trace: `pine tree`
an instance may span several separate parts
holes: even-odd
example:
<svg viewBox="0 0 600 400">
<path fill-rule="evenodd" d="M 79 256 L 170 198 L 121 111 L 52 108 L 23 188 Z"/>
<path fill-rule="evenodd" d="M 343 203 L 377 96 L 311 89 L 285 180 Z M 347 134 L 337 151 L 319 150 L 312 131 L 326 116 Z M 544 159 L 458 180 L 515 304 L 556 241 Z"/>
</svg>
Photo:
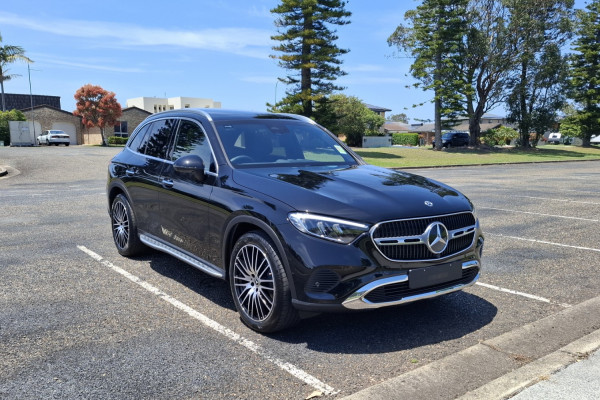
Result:
<svg viewBox="0 0 600 400">
<path fill-rule="evenodd" d="M 588 147 L 590 143 L 591 135 L 600 132 L 600 0 L 593 0 L 586 6 L 587 12 L 582 10 L 578 12 L 576 33 L 578 37 L 573 48 L 575 52 L 571 57 L 570 63 L 571 87 L 570 96 L 581 105 L 582 109 L 577 110 L 576 115 L 580 125 L 580 135 L 583 141 L 583 146 Z"/>
<path fill-rule="evenodd" d="M 279 65 L 291 73 L 284 78 L 278 78 L 282 82 L 293 87 L 286 92 L 286 97 L 280 102 L 270 107 L 274 111 L 296 112 L 308 117 L 313 116 L 314 103 L 336 91 L 344 89 L 334 83 L 337 78 L 347 74 L 339 68 L 342 63 L 340 57 L 350 51 L 336 46 L 335 42 L 338 38 L 335 31 L 329 27 L 348 24 L 351 13 L 345 10 L 346 1 L 338 0 L 282 0 L 280 4 L 270 11 L 278 15 L 275 23 L 279 33 L 271 38 L 281 43 L 272 49 L 281 54 L 270 56 L 279 60 Z"/>
</svg>

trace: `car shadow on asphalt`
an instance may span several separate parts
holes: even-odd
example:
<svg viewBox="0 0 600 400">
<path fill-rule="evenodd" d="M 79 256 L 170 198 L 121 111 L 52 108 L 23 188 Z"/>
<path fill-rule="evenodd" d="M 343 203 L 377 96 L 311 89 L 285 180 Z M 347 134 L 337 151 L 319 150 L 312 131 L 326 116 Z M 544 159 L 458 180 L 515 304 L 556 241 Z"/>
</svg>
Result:
<svg viewBox="0 0 600 400">
<path fill-rule="evenodd" d="M 137 259 L 148 261 L 152 269 L 158 273 L 179 283 L 190 289 L 221 307 L 236 311 L 235 305 L 231 296 L 229 286 L 226 281 L 213 277 L 173 257 L 152 249 L 147 256 Z"/>
<path fill-rule="evenodd" d="M 456 339 L 478 330 L 490 323 L 496 315 L 498 310 L 494 305 L 479 297 L 466 292 L 461 291 L 436 298 L 398 306 L 358 312 L 323 314 L 302 321 L 298 326 L 286 331 L 270 335 L 274 339 L 291 343 L 304 343 L 311 350 L 327 353 L 360 354 L 375 354 L 410 349 Z"/>
<path fill-rule="evenodd" d="M 284 331 L 266 335 L 271 339 L 291 344 L 304 343 L 310 350 L 326 353 L 361 354 L 375 354 L 408 349 L 439 343 L 459 338 L 476 331 L 490 323 L 498 312 L 496 306 L 482 298 L 464 291 L 460 291 L 436 298 L 398 306 L 357 312 L 319 314 L 302 320 L 298 325 Z M 145 257 L 154 271 L 181 284 L 221 307 L 236 311 L 227 282 L 210 276 L 168 255 L 153 251 Z"/>
</svg>

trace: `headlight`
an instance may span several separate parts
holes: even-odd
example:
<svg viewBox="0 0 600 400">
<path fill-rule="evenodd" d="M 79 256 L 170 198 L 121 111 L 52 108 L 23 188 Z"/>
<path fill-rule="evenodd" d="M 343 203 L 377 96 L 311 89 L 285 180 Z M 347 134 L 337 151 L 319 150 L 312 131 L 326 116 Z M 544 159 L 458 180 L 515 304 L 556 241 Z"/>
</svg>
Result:
<svg viewBox="0 0 600 400">
<path fill-rule="evenodd" d="M 368 231 L 369 226 L 364 224 L 322 216 L 314 215 L 306 213 L 291 213 L 288 217 L 293 226 L 302 232 L 310 235 L 337 242 L 346 244 L 350 243 L 363 233 Z"/>
</svg>

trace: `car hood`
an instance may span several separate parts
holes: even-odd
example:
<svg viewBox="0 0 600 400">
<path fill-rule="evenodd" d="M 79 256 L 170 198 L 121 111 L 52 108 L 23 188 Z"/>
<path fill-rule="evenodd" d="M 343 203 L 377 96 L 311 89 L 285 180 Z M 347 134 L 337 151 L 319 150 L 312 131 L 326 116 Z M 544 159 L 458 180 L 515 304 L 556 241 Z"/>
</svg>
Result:
<svg viewBox="0 0 600 400">
<path fill-rule="evenodd" d="M 278 167 L 238 169 L 231 175 L 237 184 L 279 200 L 300 211 L 332 216 L 370 223 L 386 220 L 439 215 L 472 210 L 472 205 L 464 195 L 444 184 L 416 175 L 368 165 L 347 167 Z"/>
</svg>

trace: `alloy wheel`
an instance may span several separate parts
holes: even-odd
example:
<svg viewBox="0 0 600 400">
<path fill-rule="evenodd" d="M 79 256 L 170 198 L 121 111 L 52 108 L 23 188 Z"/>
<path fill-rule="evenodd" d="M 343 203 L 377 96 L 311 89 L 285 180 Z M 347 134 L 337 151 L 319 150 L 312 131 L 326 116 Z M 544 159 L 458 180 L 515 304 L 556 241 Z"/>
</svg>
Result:
<svg viewBox="0 0 600 400">
<path fill-rule="evenodd" d="M 113 236 L 116 244 L 119 248 L 123 249 L 127 246 L 129 239 L 129 221 L 126 208 L 124 204 L 120 201 L 115 201 L 112 211 L 113 231 Z"/>
<path fill-rule="evenodd" d="M 240 249 L 236 255 L 234 266 L 234 290 L 239 304 L 248 317 L 255 321 L 263 321 L 267 319 L 271 313 L 274 306 L 275 284 L 272 267 L 267 256 L 260 248 L 253 244 L 247 244 Z"/>
</svg>

